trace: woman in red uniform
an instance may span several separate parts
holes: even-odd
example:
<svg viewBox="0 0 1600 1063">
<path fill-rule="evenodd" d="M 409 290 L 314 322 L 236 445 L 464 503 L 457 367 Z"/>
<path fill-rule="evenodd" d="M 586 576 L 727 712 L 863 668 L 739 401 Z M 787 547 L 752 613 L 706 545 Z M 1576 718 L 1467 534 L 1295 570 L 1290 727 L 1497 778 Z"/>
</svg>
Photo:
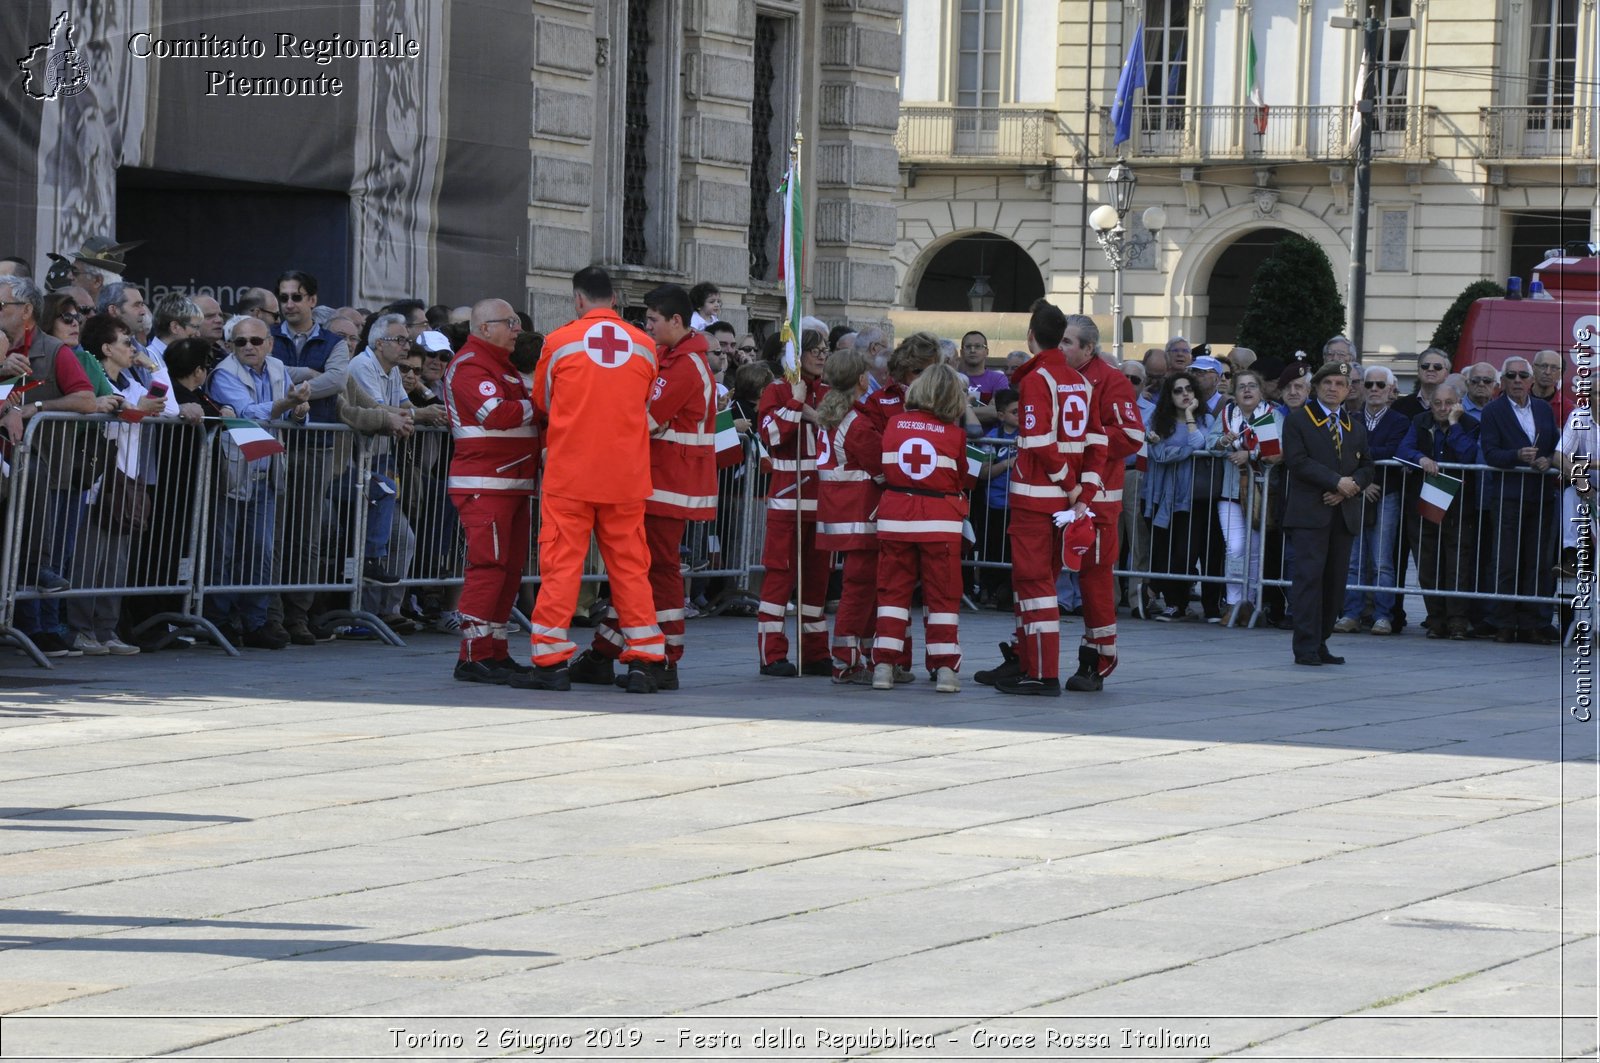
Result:
<svg viewBox="0 0 1600 1063">
<path fill-rule="evenodd" d="M 818 462 L 820 480 L 817 533 L 817 547 L 841 554 L 842 588 L 834 623 L 832 645 L 834 682 L 866 684 L 872 678 L 860 650 L 862 639 L 870 639 L 873 629 L 878 553 L 875 518 L 882 480 L 881 434 L 860 403 L 868 388 L 867 358 L 852 349 L 830 354 L 822 376 L 830 389 L 817 408 L 820 439 Z"/>
<path fill-rule="evenodd" d="M 927 368 L 907 390 L 905 411 L 891 417 L 883 432 L 882 455 L 885 487 L 878 514 L 879 561 L 877 583 L 878 604 L 872 688 L 891 689 L 895 682 L 895 665 L 910 666 L 906 638 L 914 589 L 920 577 L 925 608 L 925 659 L 941 693 L 960 691 L 958 626 L 962 587 L 961 554 L 962 532 L 968 504 L 962 492 L 975 481 L 966 458 L 966 432 L 961 422 L 968 398 L 965 382 L 953 368 L 941 363 Z"/>
</svg>

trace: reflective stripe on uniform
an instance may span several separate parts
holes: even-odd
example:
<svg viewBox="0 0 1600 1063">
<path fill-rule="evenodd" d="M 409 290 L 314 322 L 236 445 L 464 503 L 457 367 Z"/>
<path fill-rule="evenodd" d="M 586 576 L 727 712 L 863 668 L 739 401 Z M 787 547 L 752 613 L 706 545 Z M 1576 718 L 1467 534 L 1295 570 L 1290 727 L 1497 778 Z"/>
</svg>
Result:
<svg viewBox="0 0 1600 1063">
<path fill-rule="evenodd" d="M 820 522 L 816 525 L 818 534 L 845 535 L 857 534 L 866 535 L 872 535 L 877 531 L 875 522 Z"/>
<path fill-rule="evenodd" d="M 712 508 L 716 506 L 717 500 L 717 495 L 703 496 L 693 496 L 667 491 L 660 489 L 656 489 L 648 496 L 648 500 L 694 509 L 699 508 Z"/>
<path fill-rule="evenodd" d="M 876 636 L 873 643 L 874 649 L 881 649 L 898 651 L 904 648 L 905 642 L 903 639 L 884 636 Z"/>
<path fill-rule="evenodd" d="M 713 445 L 715 441 L 715 433 L 691 432 L 685 432 L 667 428 L 654 435 L 654 439 L 689 446 L 700 446 Z"/>
<path fill-rule="evenodd" d="M 938 656 L 943 655 L 960 656 L 962 651 L 959 643 L 926 643 L 925 652 L 927 656 Z"/>
<path fill-rule="evenodd" d="M 822 469 L 819 474 L 824 481 L 837 483 L 848 482 L 864 482 L 872 479 L 872 475 L 864 470 L 850 469 Z"/>
<path fill-rule="evenodd" d="M 955 625 L 959 623 L 959 614 L 953 613 L 927 613 L 925 619 L 925 623 L 929 625 Z"/>
<path fill-rule="evenodd" d="M 1036 598 L 1022 599 L 1016 603 L 1018 608 L 1023 612 L 1048 608 L 1053 609 L 1057 607 L 1057 599 L 1053 597 L 1040 597 Z"/>
<path fill-rule="evenodd" d="M 457 439 L 488 438 L 537 438 L 539 434 L 538 427 L 531 425 L 525 425 L 508 429 L 489 429 L 472 426 L 457 427 L 452 429 L 452 438 Z"/>
<path fill-rule="evenodd" d="M 904 521 L 879 518 L 878 524 L 879 534 L 892 532 L 907 533 L 948 533 L 961 534 L 964 524 L 960 521 L 936 520 L 910 520 Z"/>
<path fill-rule="evenodd" d="M 1047 620 L 1030 622 L 1023 624 L 1023 631 L 1025 635 L 1036 635 L 1048 633 L 1058 633 L 1060 629 L 1059 620 Z"/>
<path fill-rule="evenodd" d="M 1013 477 L 1010 481 L 1010 493 L 1022 496 L 1053 499 L 1064 498 L 1066 494 L 1065 489 L 1054 484 L 1038 485 L 1027 484 Z"/>
<path fill-rule="evenodd" d="M 792 512 L 796 510 L 797 506 L 796 500 L 792 498 L 768 498 L 768 509 L 773 511 Z M 812 497 L 801 500 L 801 509 L 806 512 L 815 512 L 818 502 Z"/>
<path fill-rule="evenodd" d="M 875 613 L 879 617 L 885 617 L 908 621 L 910 617 L 909 609 L 898 607 L 879 605 Z"/>
<path fill-rule="evenodd" d="M 447 489 L 466 491 L 496 490 L 511 491 L 534 491 L 537 482 L 531 478 L 483 477 L 473 476 L 450 476 L 447 482 Z"/>
</svg>

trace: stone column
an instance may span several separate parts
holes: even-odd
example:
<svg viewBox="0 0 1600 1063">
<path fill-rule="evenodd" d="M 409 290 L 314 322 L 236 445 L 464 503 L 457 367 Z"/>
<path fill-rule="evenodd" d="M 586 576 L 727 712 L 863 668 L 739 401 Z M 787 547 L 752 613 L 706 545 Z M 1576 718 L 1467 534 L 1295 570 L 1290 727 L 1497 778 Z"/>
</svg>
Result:
<svg viewBox="0 0 1600 1063">
<path fill-rule="evenodd" d="M 813 104 L 817 132 L 807 151 L 814 255 L 808 277 L 815 314 L 831 323 L 850 322 L 858 326 L 883 320 L 889 307 L 897 301 L 895 270 L 891 257 L 896 237 L 896 210 L 893 202 L 898 183 L 898 155 L 892 143 L 898 122 L 899 99 L 896 83 L 902 57 L 897 21 L 902 11 L 902 0 L 823 0 L 816 30 L 816 53 L 820 70 Z"/>
</svg>

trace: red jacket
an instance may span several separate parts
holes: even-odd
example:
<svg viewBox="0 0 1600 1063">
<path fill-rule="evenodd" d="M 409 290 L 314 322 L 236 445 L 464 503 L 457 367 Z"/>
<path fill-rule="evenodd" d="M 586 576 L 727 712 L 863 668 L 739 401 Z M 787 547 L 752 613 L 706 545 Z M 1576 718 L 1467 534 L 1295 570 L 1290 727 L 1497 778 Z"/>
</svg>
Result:
<svg viewBox="0 0 1600 1063">
<path fill-rule="evenodd" d="M 881 456 L 882 437 L 861 403 L 857 403 L 831 432 L 819 433 L 821 443 L 818 464 L 820 480 L 817 534 L 817 547 L 830 551 L 875 550 L 877 529 L 875 521 L 884 477 Z"/>
<path fill-rule="evenodd" d="M 1085 478 L 1084 471 L 1100 469 L 1104 462 L 1105 442 L 1088 382 L 1066 362 L 1064 352 L 1058 347 L 1041 351 L 1016 371 L 1012 379 L 1019 396 L 1019 418 L 1018 455 L 1010 473 L 1008 507 L 1017 510 L 1051 513 L 1083 501 L 1092 507 L 1100 488 L 1099 477 Z"/>
<path fill-rule="evenodd" d="M 608 309 L 596 309 L 548 334 L 534 377 L 533 403 L 548 415 L 546 464 L 543 484 L 544 494 L 596 503 L 643 501 L 651 493 L 648 404 L 657 373 L 653 340 Z"/>
<path fill-rule="evenodd" d="M 1131 383 L 1123 373 L 1095 353 L 1079 371 L 1092 387 L 1093 407 L 1103 431 L 1104 448 L 1101 465 L 1095 469 L 1085 468 L 1084 478 L 1099 477 L 1099 489 L 1094 506 L 1094 523 L 1115 525 L 1120 516 L 1127 457 L 1137 453 L 1145 441 L 1143 423 L 1137 407 L 1137 397 Z M 1092 447 L 1085 455 L 1095 453 Z"/>
<path fill-rule="evenodd" d="M 963 491 L 975 482 L 967 465 L 965 427 L 940 421 L 924 411 L 906 410 L 891 419 L 882 436 L 882 462 L 886 486 L 878 510 L 878 538 L 885 540 L 932 542 L 960 542 L 969 505 Z"/>
<path fill-rule="evenodd" d="M 704 333 L 690 332 L 669 350 L 657 349 L 658 373 L 649 402 L 651 493 L 646 502 L 646 513 L 692 520 L 713 520 L 716 514 L 717 488 L 715 449 L 715 386 L 706 357 L 708 346 Z"/>
<path fill-rule="evenodd" d="M 891 380 L 888 384 L 861 400 L 861 405 L 869 419 L 880 433 L 892 418 L 904 410 L 906 387 L 898 382 Z"/>
<path fill-rule="evenodd" d="M 447 487 L 450 492 L 532 494 L 536 488 L 540 439 L 534 408 L 524 378 L 510 365 L 509 352 L 472 335 L 451 361 L 443 379 L 443 394 L 454 442 Z"/>
<path fill-rule="evenodd" d="M 767 450 L 771 473 L 768 490 L 767 507 L 769 521 L 793 522 L 797 508 L 809 514 L 817 510 L 818 484 L 816 473 L 820 430 L 802 419 L 802 404 L 816 408 L 829 389 L 821 380 L 806 380 L 807 396 L 804 404 L 796 397 L 793 386 L 786 380 L 776 380 L 762 393 L 757 416 L 757 433 Z M 797 507 L 797 480 L 799 503 Z"/>
</svg>

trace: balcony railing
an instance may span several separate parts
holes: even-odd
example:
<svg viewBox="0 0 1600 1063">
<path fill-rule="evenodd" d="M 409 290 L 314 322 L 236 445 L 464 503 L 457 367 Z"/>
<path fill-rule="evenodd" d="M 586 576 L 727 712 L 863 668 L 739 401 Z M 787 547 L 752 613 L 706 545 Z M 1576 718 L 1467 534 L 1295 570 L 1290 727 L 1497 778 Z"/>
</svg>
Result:
<svg viewBox="0 0 1600 1063">
<path fill-rule="evenodd" d="M 970 108 L 946 106 L 902 106 L 895 143 L 903 161 L 942 162 L 962 160 L 1044 164 L 1051 156 L 1054 113 L 1044 110 Z"/>
<path fill-rule="evenodd" d="M 1269 106 L 1263 109 L 1248 105 L 1151 105 L 1136 106 L 1130 140 L 1114 149 L 1114 132 L 1108 107 L 1101 110 L 1100 155 L 1121 157 L 1203 161 L 1337 161 L 1354 156 L 1356 139 L 1352 131 L 1352 109 L 1349 105 Z M 1422 160 L 1430 157 L 1435 110 L 1413 104 L 1383 104 L 1375 112 L 1372 144 L 1374 159 Z"/>
<path fill-rule="evenodd" d="M 1593 108 L 1554 104 L 1541 106 L 1506 106 L 1481 108 L 1482 157 L 1486 159 L 1524 159 L 1577 157 L 1588 158 L 1593 157 L 1595 138 L 1595 114 Z"/>
</svg>

